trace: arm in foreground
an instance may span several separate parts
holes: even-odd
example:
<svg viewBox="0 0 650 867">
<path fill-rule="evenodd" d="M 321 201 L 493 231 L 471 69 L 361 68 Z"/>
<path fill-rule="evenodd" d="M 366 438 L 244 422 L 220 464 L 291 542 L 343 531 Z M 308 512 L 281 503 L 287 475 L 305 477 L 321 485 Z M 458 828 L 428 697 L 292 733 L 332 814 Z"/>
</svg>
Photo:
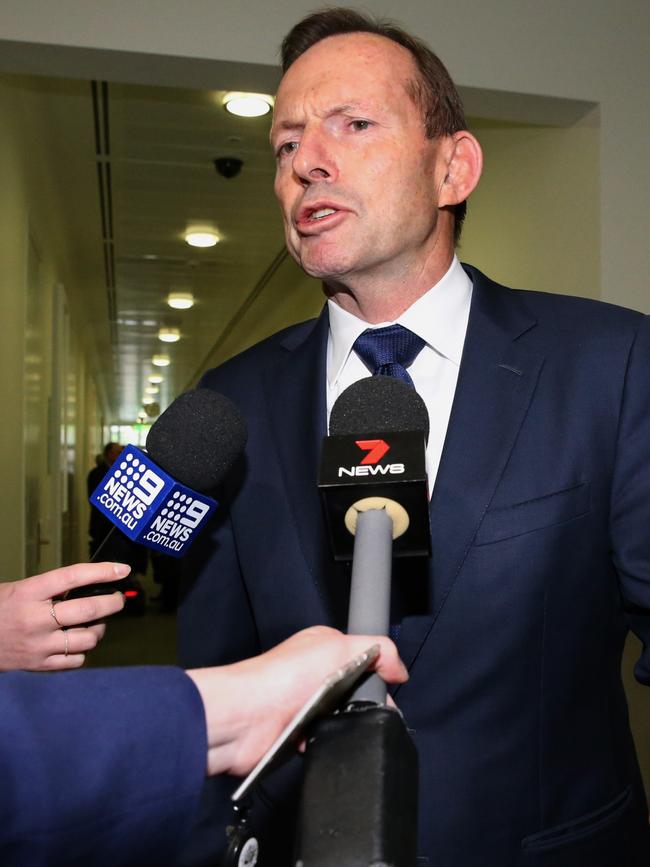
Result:
<svg viewBox="0 0 650 867">
<path fill-rule="evenodd" d="M 348 636 L 328 627 L 318 626 L 303 630 L 264 654 L 235 664 L 214 669 L 199 669 L 186 672 L 196 685 L 203 701 L 207 719 L 208 753 L 207 768 L 210 775 L 221 773 L 244 775 L 251 770 L 296 713 L 331 673 L 373 644 L 380 644 L 380 654 L 373 667 L 382 678 L 392 684 L 406 681 L 408 676 L 393 643 L 386 637 Z"/>
<path fill-rule="evenodd" d="M 106 625 L 94 622 L 122 610 L 125 598 L 118 592 L 106 595 L 52 602 L 56 597 L 69 590 L 89 584 L 114 581 L 126 577 L 130 570 L 128 565 L 117 563 L 101 562 L 97 563 L 84 563 L 63 567 L 35 576 L 12 582 L 0 583 L 0 671 L 19 669 L 38 671 L 79 668 L 85 662 L 85 653 L 94 648 L 104 635 Z"/>
<path fill-rule="evenodd" d="M 388 638 L 346 636 L 328 627 L 314 627 L 301 632 L 266 653 L 252 659 L 219 668 L 194 670 L 187 676 L 181 669 L 168 667 L 140 667 L 63 672 L 54 677 L 24 672 L 9 672 L 0 676 L 0 765 L 4 795 L 0 803 L 0 850 L 3 867 L 42 863 L 75 863 L 128 865 L 173 863 L 196 817 L 205 773 L 230 772 L 244 774 L 253 767 L 289 720 L 329 674 L 374 643 L 382 648 L 374 669 L 389 682 L 403 682 L 408 676 Z"/>
</svg>

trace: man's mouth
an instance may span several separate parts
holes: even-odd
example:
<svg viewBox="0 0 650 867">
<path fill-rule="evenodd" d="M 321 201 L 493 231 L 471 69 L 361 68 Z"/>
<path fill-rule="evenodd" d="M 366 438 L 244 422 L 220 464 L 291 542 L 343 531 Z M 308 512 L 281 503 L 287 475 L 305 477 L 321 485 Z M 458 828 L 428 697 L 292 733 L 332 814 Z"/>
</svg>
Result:
<svg viewBox="0 0 650 867">
<path fill-rule="evenodd" d="M 323 224 L 323 228 L 336 225 L 345 215 L 347 209 L 338 207 L 333 203 L 322 203 L 316 203 L 312 206 L 303 207 L 298 213 L 295 223 L 296 227 L 299 231 L 309 233 L 309 228 Z"/>
<path fill-rule="evenodd" d="M 315 221 L 319 220 L 336 212 L 336 210 L 332 208 L 322 208 L 312 212 L 308 217 L 309 221 Z"/>
</svg>

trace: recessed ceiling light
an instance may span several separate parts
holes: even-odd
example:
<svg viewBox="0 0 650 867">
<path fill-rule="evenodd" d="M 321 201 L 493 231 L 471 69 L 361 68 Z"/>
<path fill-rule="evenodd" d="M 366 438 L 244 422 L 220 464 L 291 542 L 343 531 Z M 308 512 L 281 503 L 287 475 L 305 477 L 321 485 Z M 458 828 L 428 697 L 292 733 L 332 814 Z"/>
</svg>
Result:
<svg viewBox="0 0 650 867">
<path fill-rule="evenodd" d="M 153 355 L 152 362 L 154 366 L 163 367 L 167 367 L 170 363 L 170 358 L 165 355 Z"/>
<path fill-rule="evenodd" d="M 173 308 L 182 310 L 191 308 L 194 305 L 195 301 L 193 294 L 189 292 L 174 292 L 169 294 L 166 300 L 168 305 Z"/>
<path fill-rule="evenodd" d="M 159 389 L 158 387 L 154 385 L 150 385 L 150 386 L 145 387 L 145 394 L 150 395 L 154 395 L 158 394 L 160 390 Z"/>
<path fill-rule="evenodd" d="M 154 384 L 162 383 L 164 381 L 164 377 L 162 375 L 158 374 L 152 374 L 148 376 L 148 382 Z"/>
<path fill-rule="evenodd" d="M 191 246 L 202 248 L 207 248 L 215 246 L 219 241 L 220 239 L 216 232 L 207 230 L 189 230 L 185 235 L 185 241 Z"/>
<path fill-rule="evenodd" d="M 224 106 L 229 113 L 243 117 L 256 117 L 266 115 L 271 109 L 275 100 L 271 95 L 258 93 L 231 92 L 226 94 L 223 101 Z"/>
<path fill-rule="evenodd" d="M 179 341 L 181 336 L 180 332 L 178 328 L 161 328 L 158 332 L 158 339 L 163 342 L 169 343 L 173 343 Z"/>
<path fill-rule="evenodd" d="M 143 397 L 142 402 L 143 406 L 151 405 L 155 403 L 155 401 L 153 397 Z"/>
</svg>

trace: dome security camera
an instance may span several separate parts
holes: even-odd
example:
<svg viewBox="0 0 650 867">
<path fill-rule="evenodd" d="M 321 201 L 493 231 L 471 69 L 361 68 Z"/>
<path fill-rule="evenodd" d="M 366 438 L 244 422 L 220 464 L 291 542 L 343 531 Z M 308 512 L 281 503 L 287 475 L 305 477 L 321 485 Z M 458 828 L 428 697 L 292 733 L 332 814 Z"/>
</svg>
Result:
<svg viewBox="0 0 650 867">
<path fill-rule="evenodd" d="M 222 157 L 214 159 L 214 164 L 217 172 L 224 178 L 231 179 L 239 174 L 243 166 L 243 160 L 235 157 Z"/>
</svg>

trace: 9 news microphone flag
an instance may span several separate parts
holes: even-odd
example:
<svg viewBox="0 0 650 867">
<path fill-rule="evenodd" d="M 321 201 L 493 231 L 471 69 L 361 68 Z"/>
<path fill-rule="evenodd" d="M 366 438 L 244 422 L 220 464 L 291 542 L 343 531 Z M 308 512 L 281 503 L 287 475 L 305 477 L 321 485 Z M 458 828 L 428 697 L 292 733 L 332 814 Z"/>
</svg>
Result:
<svg viewBox="0 0 650 867">
<path fill-rule="evenodd" d="M 182 557 L 217 507 L 217 502 L 204 492 L 213 489 L 229 471 L 242 452 L 246 442 L 246 427 L 239 411 L 229 399 L 209 389 L 197 389 L 180 395 L 151 427 L 147 439 L 148 454 L 132 445 L 125 448 L 95 491 L 90 495 L 90 503 L 105 515 L 116 527 L 133 541 L 175 557 Z"/>
<path fill-rule="evenodd" d="M 114 523 L 116 527 L 133 541 L 174 557 L 181 557 L 217 507 L 217 502 L 211 498 L 179 483 L 159 467 L 141 450 L 133 446 L 128 446 L 122 452 L 100 484 L 90 497 L 90 503 Z"/>
</svg>

